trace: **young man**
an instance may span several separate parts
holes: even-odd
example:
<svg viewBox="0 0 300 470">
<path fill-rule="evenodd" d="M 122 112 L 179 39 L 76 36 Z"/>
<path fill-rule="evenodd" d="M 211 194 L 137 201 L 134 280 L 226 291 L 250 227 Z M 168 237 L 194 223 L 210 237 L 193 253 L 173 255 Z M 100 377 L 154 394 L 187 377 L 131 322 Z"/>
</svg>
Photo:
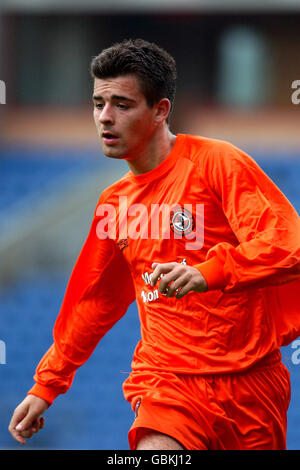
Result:
<svg viewBox="0 0 300 470">
<path fill-rule="evenodd" d="M 170 133 L 168 121 L 175 94 L 176 69 L 173 58 L 158 46 L 137 39 L 114 45 L 93 59 L 91 68 L 94 79 L 94 119 L 105 156 L 126 160 L 131 171 L 103 192 L 96 208 L 91 229 L 72 273 L 54 330 L 54 343 L 41 360 L 35 375 L 35 384 L 13 415 L 9 429 L 15 439 L 22 443 L 44 425 L 43 413 L 58 395 L 67 391 L 71 385 L 76 369 L 87 360 L 102 337 L 126 312 L 129 306 L 136 298 L 141 322 L 141 337 L 134 354 L 131 374 L 123 386 L 124 394 L 137 416 L 129 432 L 130 449 L 284 449 L 286 445 L 286 417 L 290 396 L 289 374 L 281 362 L 280 347 L 299 336 L 300 221 L 296 212 L 281 192 L 250 157 L 229 143 L 208 138 Z"/>
</svg>

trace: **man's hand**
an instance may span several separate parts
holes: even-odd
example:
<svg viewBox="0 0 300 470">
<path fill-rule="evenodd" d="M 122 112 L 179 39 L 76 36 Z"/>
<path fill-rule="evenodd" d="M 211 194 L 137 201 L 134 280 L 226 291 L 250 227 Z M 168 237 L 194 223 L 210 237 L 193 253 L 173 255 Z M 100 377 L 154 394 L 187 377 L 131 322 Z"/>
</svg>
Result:
<svg viewBox="0 0 300 470">
<path fill-rule="evenodd" d="M 205 292 L 207 289 L 207 284 L 205 279 L 202 275 L 196 268 L 179 263 L 173 262 L 160 264 L 158 263 L 153 263 L 152 266 L 153 272 L 151 278 L 151 285 L 155 286 L 160 276 L 163 274 L 159 286 L 159 291 L 164 294 L 170 297 L 176 296 L 176 298 L 181 298 L 189 292 L 191 291 L 200 292 Z"/>
<path fill-rule="evenodd" d="M 45 418 L 41 417 L 43 413 L 50 405 L 44 400 L 40 398 L 33 395 L 28 395 L 18 406 L 15 410 L 8 428 L 9 432 L 11 433 L 15 440 L 24 445 L 26 442 L 25 438 L 29 438 L 35 433 L 44 427 Z"/>
</svg>

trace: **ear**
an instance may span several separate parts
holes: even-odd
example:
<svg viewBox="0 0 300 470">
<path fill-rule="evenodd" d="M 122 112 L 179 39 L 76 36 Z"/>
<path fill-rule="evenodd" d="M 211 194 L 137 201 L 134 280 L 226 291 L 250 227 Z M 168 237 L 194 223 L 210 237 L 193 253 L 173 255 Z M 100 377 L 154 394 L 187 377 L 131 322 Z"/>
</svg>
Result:
<svg viewBox="0 0 300 470">
<path fill-rule="evenodd" d="M 159 101 L 159 102 L 155 104 L 155 117 L 154 117 L 156 124 L 159 124 L 167 120 L 170 111 L 171 105 L 171 104 L 169 100 L 170 99 L 164 98 Z"/>
</svg>

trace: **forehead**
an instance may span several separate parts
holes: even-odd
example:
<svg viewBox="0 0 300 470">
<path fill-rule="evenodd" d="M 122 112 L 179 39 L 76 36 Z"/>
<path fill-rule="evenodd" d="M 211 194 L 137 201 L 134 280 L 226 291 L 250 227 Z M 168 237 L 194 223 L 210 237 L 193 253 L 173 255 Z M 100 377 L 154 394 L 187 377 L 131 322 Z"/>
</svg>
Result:
<svg viewBox="0 0 300 470">
<path fill-rule="evenodd" d="M 100 95 L 103 97 L 108 97 L 112 95 L 118 95 L 127 96 L 135 99 L 139 96 L 143 97 L 141 90 L 139 79 L 133 75 L 126 75 L 113 78 L 108 78 L 104 79 L 94 78 L 94 95 Z"/>
</svg>

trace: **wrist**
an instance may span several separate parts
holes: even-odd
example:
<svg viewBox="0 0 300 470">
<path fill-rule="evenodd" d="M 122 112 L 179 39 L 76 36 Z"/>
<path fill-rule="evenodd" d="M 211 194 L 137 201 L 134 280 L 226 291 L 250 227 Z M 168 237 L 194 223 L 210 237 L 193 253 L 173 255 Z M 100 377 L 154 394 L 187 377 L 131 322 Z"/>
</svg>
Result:
<svg viewBox="0 0 300 470">
<path fill-rule="evenodd" d="M 226 282 L 223 270 L 223 266 L 218 259 L 216 255 L 208 260 L 199 264 L 193 266 L 201 273 L 205 280 L 207 285 L 207 290 L 211 290 L 222 289 L 226 286 Z"/>
<path fill-rule="evenodd" d="M 33 395 L 43 400 L 48 403 L 48 406 L 52 406 L 51 405 L 60 392 L 55 389 L 54 387 L 46 386 L 37 383 L 28 391 L 27 395 Z"/>
</svg>

